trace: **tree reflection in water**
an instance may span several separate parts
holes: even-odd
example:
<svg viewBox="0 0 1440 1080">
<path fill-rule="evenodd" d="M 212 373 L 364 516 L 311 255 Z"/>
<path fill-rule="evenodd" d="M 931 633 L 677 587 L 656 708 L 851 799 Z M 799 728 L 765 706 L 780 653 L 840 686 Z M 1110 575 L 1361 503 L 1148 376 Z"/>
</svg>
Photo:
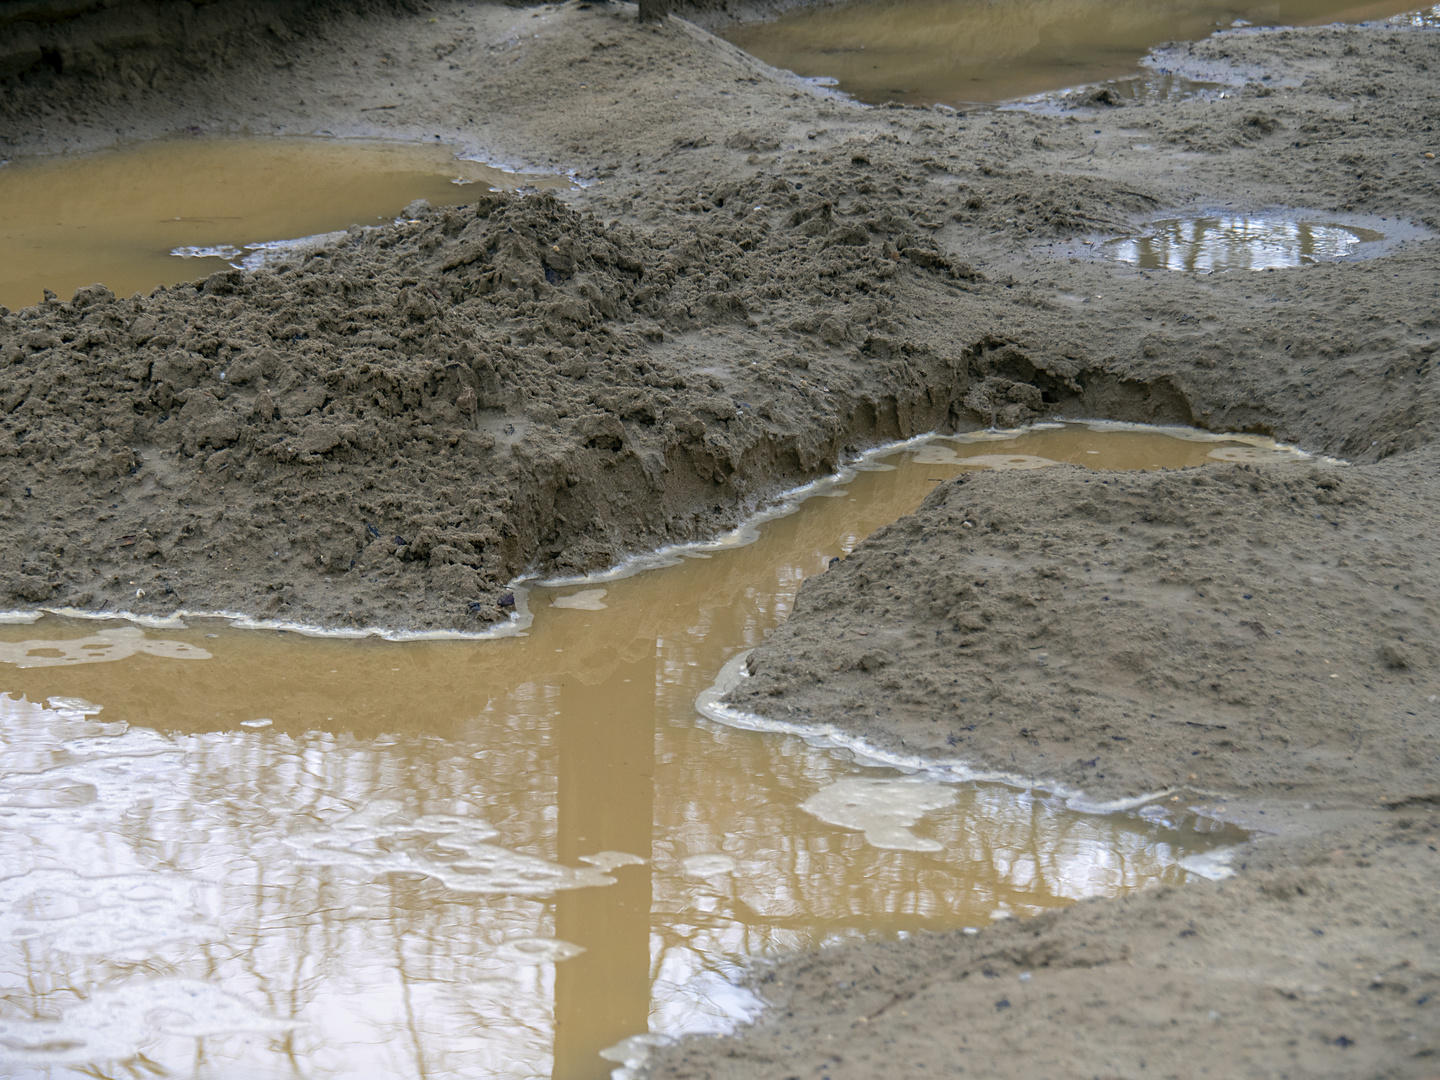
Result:
<svg viewBox="0 0 1440 1080">
<path fill-rule="evenodd" d="M 898 471 L 859 473 L 834 497 L 767 525 L 756 543 L 606 584 L 605 609 L 546 606 L 574 589 L 533 590 L 530 636 L 503 640 L 396 643 L 307 639 L 206 625 L 146 632 L 148 640 L 187 643 L 210 658 L 159 646 L 107 661 L 4 669 L 11 697 L 0 697 L 0 941 L 0 1071 L 9 1076 L 445 1077 L 602 1077 L 613 1065 L 598 1052 L 638 1032 L 720 1031 L 755 1013 L 759 1002 L 734 979 L 748 959 L 865 935 L 974 924 L 1185 876 L 1176 859 L 1227 837 L 1069 812 L 1053 800 L 995 785 L 967 785 L 914 826 L 938 851 L 882 850 L 800 808 L 814 794 L 846 776 L 895 776 L 796 739 L 698 723 L 692 702 L 729 656 L 758 642 L 786 613 L 802 578 L 915 504 L 952 465 L 895 456 Z M 92 636 L 95 625 L 48 617 L 36 625 L 0 628 L 0 640 L 42 642 Z M 239 726 L 260 716 L 274 722 L 256 731 Z"/>
</svg>

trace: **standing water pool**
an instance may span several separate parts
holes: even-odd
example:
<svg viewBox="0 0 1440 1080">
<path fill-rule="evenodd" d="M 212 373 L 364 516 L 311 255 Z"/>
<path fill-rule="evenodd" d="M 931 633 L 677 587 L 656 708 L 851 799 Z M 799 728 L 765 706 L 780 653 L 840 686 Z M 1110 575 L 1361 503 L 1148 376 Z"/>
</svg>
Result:
<svg viewBox="0 0 1440 1080">
<path fill-rule="evenodd" d="M 416 198 L 438 205 L 467 204 L 491 189 L 568 186 L 564 177 L 518 175 L 459 158 L 449 146 L 363 140 L 291 137 L 263 139 L 203 138 L 156 141 L 76 157 L 60 156 L 0 163 L 0 305 L 17 308 L 39 303 L 46 288 L 67 300 L 76 289 L 101 281 L 119 296 L 204 277 L 233 263 L 261 258 L 272 243 L 391 220 Z"/>
<path fill-rule="evenodd" d="M 1176 467 L 1302 457 L 1262 439 L 1075 423 L 927 441 L 871 457 L 794 507 L 730 536 L 593 579 L 518 590 L 521 632 L 488 640 L 356 640 L 237 629 L 218 619 L 188 618 L 160 626 L 49 615 L 0 627 L 0 1009 L 0 1072 L 9 1077 L 118 1076 L 381 1078 L 598 1078 L 635 1054 L 635 1037 L 727 1030 L 761 1009 L 739 978 L 750 960 L 853 938 L 970 926 L 1188 877 L 1196 856 L 1237 839 L 1235 831 L 1191 815 L 1082 813 L 1046 792 L 883 762 L 803 736 L 738 729 L 704 720 L 693 705 L 724 665 L 785 618 L 800 583 L 965 468 Z"/>
<path fill-rule="evenodd" d="M 897 101 L 958 106 L 995 103 L 1102 81 L 1144 78 L 1148 90 L 1121 92 L 1123 97 L 1163 96 L 1184 86 L 1138 65 L 1148 51 L 1169 41 L 1197 40 L 1231 25 L 1308 25 L 1381 19 L 1416 10 L 1415 0 L 1282 0 L 1258 4 L 1243 0 L 1033 0 L 850 0 L 801 6 L 773 20 L 723 28 L 723 37 L 767 62 L 805 76 L 832 79 L 841 90 L 865 102 Z"/>
</svg>

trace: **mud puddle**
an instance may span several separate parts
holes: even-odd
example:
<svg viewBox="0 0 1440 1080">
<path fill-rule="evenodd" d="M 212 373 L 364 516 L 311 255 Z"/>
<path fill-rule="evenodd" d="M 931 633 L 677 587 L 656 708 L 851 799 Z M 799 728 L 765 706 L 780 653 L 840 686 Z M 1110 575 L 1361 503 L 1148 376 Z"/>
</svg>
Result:
<svg viewBox="0 0 1440 1080">
<path fill-rule="evenodd" d="M 912 453 L 912 460 L 921 464 L 950 464 L 961 468 L 1028 469 L 1067 464 L 1105 470 L 1178 469 L 1222 462 L 1275 462 L 1305 459 L 1304 453 L 1260 436 L 1219 436 L 1186 428 L 1167 428 L 1110 422 L 1058 422 L 1035 425 L 1021 432 L 989 431 L 937 438 Z"/>
<path fill-rule="evenodd" d="M 1198 856 L 1238 837 L 1212 823 L 1151 807 L 1144 815 L 1078 814 L 1055 796 L 889 768 L 796 736 L 741 730 L 698 719 L 693 703 L 729 658 L 758 643 L 787 615 L 797 586 L 961 469 L 1071 461 L 1114 469 L 1296 454 L 1260 440 L 1110 425 L 1049 425 L 1023 433 L 979 433 L 896 450 L 814 490 L 797 511 L 710 545 L 673 552 L 666 568 L 526 590 L 533 621 L 525 635 L 485 641 L 380 642 L 241 631 L 213 619 L 165 629 L 52 616 L 0 631 L 0 934 L 3 938 L 0 1071 L 14 1077 L 88 1074 L 357 1077 L 600 1077 L 644 1048 L 629 1038 L 728 1029 L 760 1008 L 736 979 L 749 959 L 870 935 L 972 926 L 1206 871 Z"/>
<path fill-rule="evenodd" d="M 311 138 L 191 139 L 147 143 L 89 155 L 11 161 L 0 171 L 0 303 L 15 309 L 41 302 L 45 288 L 68 300 L 76 289 L 101 281 L 119 296 L 198 278 L 263 252 L 265 242 L 308 236 L 391 220 L 416 198 L 438 205 L 460 204 L 491 188 L 565 185 L 563 178 L 516 175 L 456 157 L 453 149 L 438 145 Z"/>
<path fill-rule="evenodd" d="M 768 22 L 719 29 L 724 37 L 770 64 L 806 76 L 838 79 L 838 88 L 863 101 L 964 106 L 1024 98 L 1069 87 L 1142 76 L 1141 86 L 1121 92 L 1121 97 L 1169 96 L 1174 86 L 1148 90 L 1138 61 L 1153 47 L 1171 41 L 1197 40 L 1230 25 L 1299 25 L 1380 19 L 1416 10 L 1413 0 L 1359 5 L 1350 0 L 1287 0 L 1259 5 L 1208 0 L 1125 0 L 1121 2 L 1022 0 L 997 4 L 984 0 L 852 0 L 848 3 L 805 7 Z"/>
<path fill-rule="evenodd" d="M 1262 216 L 1207 216 L 1151 222 L 1144 236 L 1111 240 L 1096 249 L 1116 260 L 1136 264 L 1142 269 L 1188 271 L 1265 270 L 1297 267 L 1371 253 L 1388 238 L 1382 232 L 1353 225 Z"/>
</svg>

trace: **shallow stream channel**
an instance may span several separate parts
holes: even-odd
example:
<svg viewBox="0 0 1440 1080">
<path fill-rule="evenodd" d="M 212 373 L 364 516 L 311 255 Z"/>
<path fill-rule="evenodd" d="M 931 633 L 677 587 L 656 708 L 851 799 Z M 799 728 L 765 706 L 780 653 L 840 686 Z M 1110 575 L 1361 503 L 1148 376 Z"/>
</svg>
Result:
<svg viewBox="0 0 1440 1080">
<path fill-rule="evenodd" d="M 971 926 L 1222 870 L 1219 854 L 1242 834 L 1170 801 L 1117 813 L 1015 778 L 981 777 L 961 765 L 884 760 L 815 732 L 794 732 L 717 708 L 715 683 L 788 614 L 799 585 L 966 468 L 1186 468 L 1304 456 L 1261 439 L 1111 424 L 1047 424 L 1034 429 L 921 440 L 875 453 L 715 542 L 673 549 L 584 581 L 516 584 L 517 615 L 490 639 L 351 638 L 243 628 L 243 620 L 181 616 L 147 623 L 14 612 L 0 630 L 0 984 L 0 1072 L 9 1077 L 122 1076 L 379 1078 L 538 1077 L 572 1080 L 627 1074 L 647 1045 L 689 1032 L 723 1032 L 762 1008 L 741 978 L 752 961 L 852 938 Z"/>
</svg>

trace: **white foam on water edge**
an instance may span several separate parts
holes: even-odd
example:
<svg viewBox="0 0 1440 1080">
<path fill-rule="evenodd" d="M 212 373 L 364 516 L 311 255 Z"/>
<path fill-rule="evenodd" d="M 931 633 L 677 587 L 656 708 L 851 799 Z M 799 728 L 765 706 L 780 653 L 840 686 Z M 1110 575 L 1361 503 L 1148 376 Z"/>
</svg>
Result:
<svg viewBox="0 0 1440 1080">
<path fill-rule="evenodd" d="M 894 468 L 876 459 L 937 442 L 973 443 L 1009 440 L 1035 430 L 1063 429 L 1067 424 L 1082 424 L 1092 431 L 1134 431 L 1161 434 L 1192 441 L 1236 442 L 1283 451 L 1298 461 L 1314 461 L 1327 465 L 1348 465 L 1344 460 L 1318 455 L 1261 436 L 1205 432 L 1190 428 L 1077 418 L 1056 418 L 1013 429 L 994 428 L 951 434 L 928 432 L 908 439 L 879 445 L 853 457 L 834 473 L 783 492 L 726 533 L 712 539 L 672 545 L 628 557 L 608 569 L 585 575 L 544 578 L 534 573 L 523 573 L 505 586 L 514 597 L 514 610 L 507 620 L 479 630 L 408 630 L 377 626 L 338 628 L 289 620 L 267 619 L 236 611 L 180 609 L 168 615 L 150 615 L 121 610 L 94 611 L 68 607 L 42 607 L 34 611 L 18 610 L 0 611 L 0 623 L 32 623 L 47 613 L 77 619 L 120 620 L 155 629 L 186 629 L 186 619 L 228 621 L 234 628 L 292 632 L 311 637 L 348 639 L 377 638 L 396 642 L 435 640 L 479 641 L 522 635 L 532 627 L 533 619 L 528 602 L 530 590 L 601 584 L 677 564 L 684 558 L 705 558 L 712 552 L 744 547 L 756 541 L 763 524 L 794 514 L 808 497 L 838 489 L 864 471 L 889 471 Z M 1156 797 L 1143 797 L 1134 804 L 1140 806 Z"/>
<path fill-rule="evenodd" d="M 578 856 L 578 861 L 587 863 L 603 873 L 608 873 L 621 867 L 646 864 L 648 860 L 640 856 L 624 852 L 606 850 L 589 855 Z"/>
<path fill-rule="evenodd" d="M 848 776 L 827 785 L 801 803 L 801 809 L 828 824 L 862 832 L 867 843 L 879 849 L 936 852 L 944 848 L 939 842 L 914 834 L 910 829 L 931 811 L 951 806 L 956 800 L 955 790 L 921 776 L 896 779 Z"/>
<path fill-rule="evenodd" d="M 722 853 L 701 853 L 681 859 L 681 865 L 686 875 L 693 878 L 702 879 L 724 876 L 734 873 L 737 865 L 735 859 Z"/>
<path fill-rule="evenodd" d="M 792 735 L 804 739 L 809 746 L 845 751 L 858 765 L 892 768 L 929 784 L 997 783 L 1022 791 L 1043 791 L 1063 800 L 1066 808 L 1077 813 L 1102 816 L 1119 813 L 1130 813 L 1174 795 L 1178 789 L 1170 788 L 1112 800 L 1098 800 L 1060 781 L 980 768 L 960 759 L 932 758 L 901 754 L 875 746 L 862 737 L 845 732 L 832 725 L 775 720 L 726 705 L 722 699 L 749 676 L 745 665 L 751 650 L 743 650 L 725 663 L 715 681 L 698 695 L 694 706 L 703 717 L 723 726 L 768 733 Z M 1227 861 L 1234 848 L 1218 848 L 1211 852 L 1177 859 L 1176 864 L 1191 872 L 1208 877 Z M 1213 817 L 1192 806 L 1188 809 L 1205 817 Z"/>
</svg>

